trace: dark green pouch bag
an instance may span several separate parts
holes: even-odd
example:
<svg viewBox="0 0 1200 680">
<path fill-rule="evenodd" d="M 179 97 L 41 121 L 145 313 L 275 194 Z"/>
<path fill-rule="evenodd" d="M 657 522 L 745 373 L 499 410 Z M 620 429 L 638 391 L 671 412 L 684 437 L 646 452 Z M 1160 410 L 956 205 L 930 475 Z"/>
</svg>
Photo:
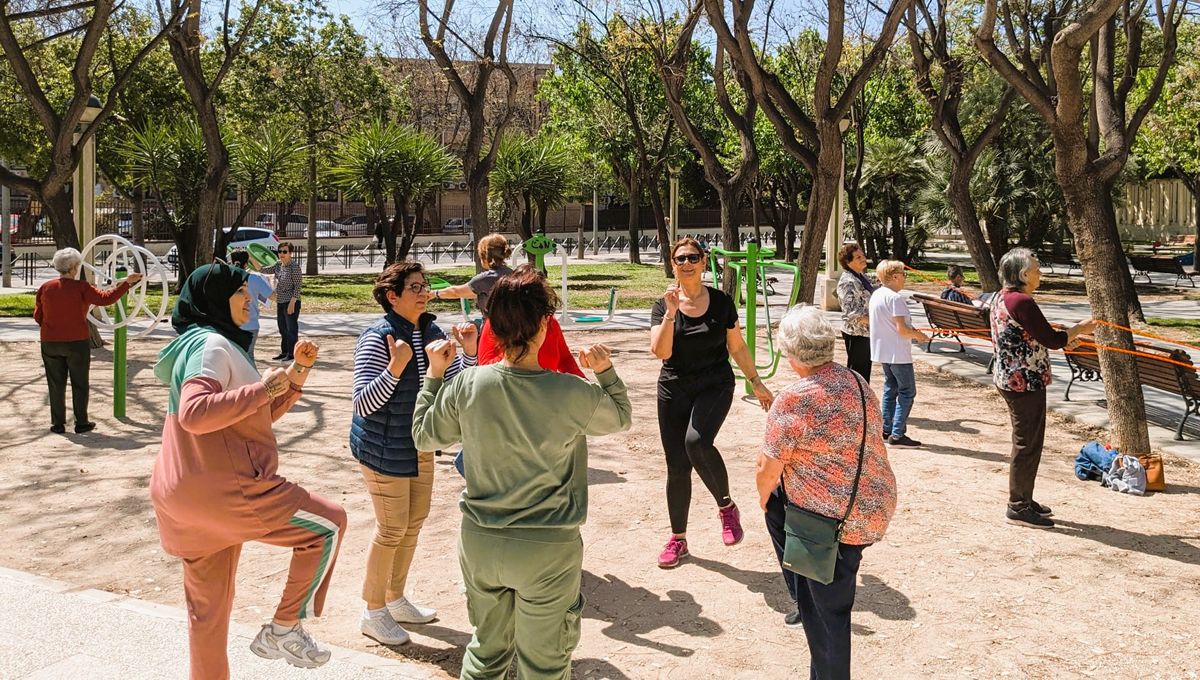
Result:
<svg viewBox="0 0 1200 680">
<path fill-rule="evenodd" d="M 867 430 L 867 414 L 864 389 L 856 377 L 862 401 L 863 417 L 863 433 L 859 448 L 857 469 L 846 511 L 840 520 L 815 513 L 799 507 L 787 501 L 785 520 L 785 541 L 782 565 L 785 569 L 825 585 L 831 583 L 834 577 L 842 526 L 851 513 L 856 497 L 862 471 Z"/>
</svg>

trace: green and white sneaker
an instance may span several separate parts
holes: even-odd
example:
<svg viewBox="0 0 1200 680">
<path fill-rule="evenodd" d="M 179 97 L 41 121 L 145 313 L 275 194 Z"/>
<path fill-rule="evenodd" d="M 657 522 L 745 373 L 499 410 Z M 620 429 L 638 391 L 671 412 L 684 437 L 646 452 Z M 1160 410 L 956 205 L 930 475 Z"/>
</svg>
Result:
<svg viewBox="0 0 1200 680">
<path fill-rule="evenodd" d="M 250 646 L 251 651 L 258 656 L 267 659 L 283 659 L 290 665 L 301 668 L 317 668 L 328 662 L 331 657 L 331 651 L 320 646 L 302 627 L 300 623 L 289 629 L 283 629 L 270 622 L 264 625 Z"/>
</svg>

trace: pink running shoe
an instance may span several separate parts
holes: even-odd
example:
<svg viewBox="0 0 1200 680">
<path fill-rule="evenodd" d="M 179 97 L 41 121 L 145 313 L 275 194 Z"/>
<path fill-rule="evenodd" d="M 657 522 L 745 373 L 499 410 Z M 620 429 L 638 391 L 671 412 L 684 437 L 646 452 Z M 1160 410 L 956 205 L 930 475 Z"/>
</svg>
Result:
<svg viewBox="0 0 1200 680">
<path fill-rule="evenodd" d="M 730 546 L 740 543 L 744 536 L 744 532 L 740 522 L 740 513 L 736 505 L 732 504 L 729 507 L 719 509 L 719 515 L 722 526 L 722 537 L 725 545 Z"/>
<path fill-rule="evenodd" d="M 658 558 L 658 567 L 665 569 L 670 569 L 678 566 L 680 559 L 688 555 L 687 540 L 672 536 L 665 546 Z"/>
</svg>

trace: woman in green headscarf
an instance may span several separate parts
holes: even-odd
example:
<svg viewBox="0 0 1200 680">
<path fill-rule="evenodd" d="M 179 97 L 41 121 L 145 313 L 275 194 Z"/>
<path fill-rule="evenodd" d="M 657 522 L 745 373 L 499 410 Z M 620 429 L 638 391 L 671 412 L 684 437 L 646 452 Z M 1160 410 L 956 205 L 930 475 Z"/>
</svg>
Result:
<svg viewBox="0 0 1200 680">
<path fill-rule="evenodd" d="M 253 540 L 293 549 L 290 573 L 273 620 L 263 626 L 250 648 L 257 655 L 308 668 L 320 666 L 331 656 L 302 629 L 301 620 L 320 614 L 346 522 L 344 509 L 277 475 L 278 451 L 271 424 L 296 403 L 319 352 L 317 346 L 306 339 L 297 343 L 294 362 L 286 369 L 272 368 L 260 376 L 248 354 L 250 333 L 239 328 L 249 317 L 246 271 L 220 263 L 199 267 L 186 279 L 171 321 L 179 336 L 160 352 L 154 375 L 170 387 L 167 417 L 150 487 L 164 551 L 183 559 L 185 595 L 189 614 L 190 676 L 193 680 L 229 678 L 226 644 L 241 544 Z"/>
</svg>

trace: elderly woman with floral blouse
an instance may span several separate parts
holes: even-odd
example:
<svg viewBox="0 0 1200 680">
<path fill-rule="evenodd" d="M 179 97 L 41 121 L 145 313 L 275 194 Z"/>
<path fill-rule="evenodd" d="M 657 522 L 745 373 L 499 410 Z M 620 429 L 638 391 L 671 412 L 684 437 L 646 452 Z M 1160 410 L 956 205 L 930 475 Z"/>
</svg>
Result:
<svg viewBox="0 0 1200 680">
<path fill-rule="evenodd" d="M 783 578 L 797 609 L 785 617 L 785 626 L 804 628 L 811 657 L 810 677 L 819 680 L 850 678 L 851 620 L 857 577 L 864 548 L 882 539 L 896 507 L 896 483 L 881 436 L 882 417 L 879 403 L 862 376 L 832 361 L 836 332 L 818 309 L 807 305 L 791 309 L 779 326 L 779 344 L 798 380 L 777 394 L 768 415 L 764 448 L 758 460 L 756 482 L 769 533 L 781 566 L 785 539 L 784 525 L 787 503 L 827 517 L 847 517 L 840 536 L 839 553 L 833 581 L 827 585 L 784 569 Z M 852 486 L 861 463 L 861 478 L 851 507 Z"/>
</svg>

